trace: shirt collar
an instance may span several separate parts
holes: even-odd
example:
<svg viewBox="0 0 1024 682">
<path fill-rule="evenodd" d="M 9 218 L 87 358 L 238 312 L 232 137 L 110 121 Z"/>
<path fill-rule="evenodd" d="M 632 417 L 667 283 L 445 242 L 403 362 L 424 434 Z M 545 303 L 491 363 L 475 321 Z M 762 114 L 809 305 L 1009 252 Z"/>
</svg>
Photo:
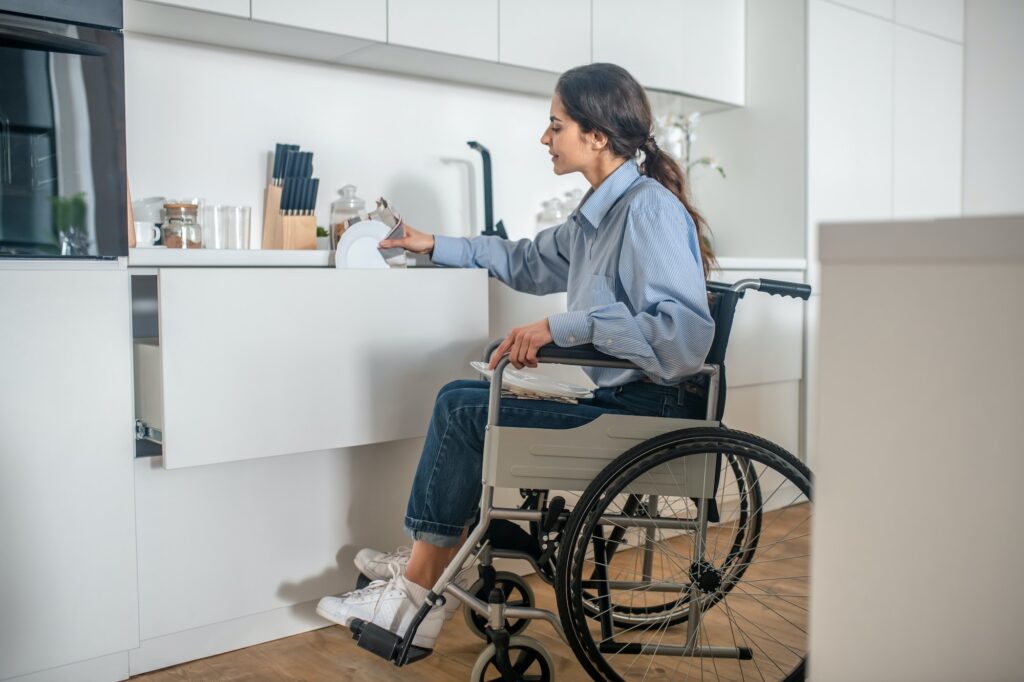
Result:
<svg viewBox="0 0 1024 682">
<path fill-rule="evenodd" d="M 599 227 L 606 214 L 627 189 L 633 184 L 640 174 L 635 160 L 629 158 L 607 177 L 598 187 L 587 192 L 575 214 L 580 215 L 595 229 Z"/>
</svg>

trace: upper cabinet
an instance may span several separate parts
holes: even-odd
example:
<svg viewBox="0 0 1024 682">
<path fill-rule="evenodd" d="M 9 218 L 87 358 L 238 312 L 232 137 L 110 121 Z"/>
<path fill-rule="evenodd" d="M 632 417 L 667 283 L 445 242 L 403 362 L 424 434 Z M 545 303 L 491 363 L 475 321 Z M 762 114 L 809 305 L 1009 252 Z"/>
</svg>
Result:
<svg viewBox="0 0 1024 682">
<path fill-rule="evenodd" d="M 963 50 L 960 44 L 896 25 L 895 30 L 893 73 L 893 217 L 958 216 L 962 208 Z"/>
<path fill-rule="evenodd" d="M 154 3 L 226 15 L 248 18 L 250 17 L 250 0 L 146 0 Z"/>
<path fill-rule="evenodd" d="M 744 0 L 638 0 L 628 3 L 617 0 L 593 0 L 593 61 L 617 63 L 627 69 L 645 86 L 735 104 L 744 103 L 745 5 Z"/>
<path fill-rule="evenodd" d="M 893 18 L 899 24 L 958 42 L 964 42 L 964 0 L 896 0 Z"/>
<path fill-rule="evenodd" d="M 388 8 L 387 0 L 251 0 L 252 19 L 261 21 L 378 41 L 387 41 Z"/>
<path fill-rule="evenodd" d="M 745 103 L 745 0 L 560 0 L 551 3 L 544 0 L 124 0 L 125 30 L 336 63 L 363 68 L 549 96 L 559 74 L 573 67 L 593 62 L 614 62 L 628 69 L 646 88 L 688 96 L 687 110 L 712 110 Z"/>
<path fill-rule="evenodd" d="M 388 43 L 485 60 L 498 61 L 498 0 L 408 0 L 388 0 Z"/>
<path fill-rule="evenodd" d="M 559 73 L 591 61 L 591 0 L 563 0 L 559 2 L 551 2 L 544 0 L 507 0 L 500 3 L 499 28 L 499 60 L 503 63 Z"/>
</svg>

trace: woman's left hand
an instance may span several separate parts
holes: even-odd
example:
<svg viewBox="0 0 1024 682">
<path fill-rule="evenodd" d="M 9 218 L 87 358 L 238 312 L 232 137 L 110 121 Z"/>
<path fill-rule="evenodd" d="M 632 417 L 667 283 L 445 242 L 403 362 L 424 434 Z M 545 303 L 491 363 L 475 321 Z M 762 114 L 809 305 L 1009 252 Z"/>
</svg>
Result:
<svg viewBox="0 0 1024 682">
<path fill-rule="evenodd" d="M 489 368 L 494 369 L 504 354 L 508 352 L 511 364 L 517 369 L 521 369 L 525 366 L 533 368 L 537 367 L 537 352 L 539 348 L 552 342 L 553 340 L 547 318 L 538 321 L 512 330 L 497 348 L 490 359 Z"/>
</svg>

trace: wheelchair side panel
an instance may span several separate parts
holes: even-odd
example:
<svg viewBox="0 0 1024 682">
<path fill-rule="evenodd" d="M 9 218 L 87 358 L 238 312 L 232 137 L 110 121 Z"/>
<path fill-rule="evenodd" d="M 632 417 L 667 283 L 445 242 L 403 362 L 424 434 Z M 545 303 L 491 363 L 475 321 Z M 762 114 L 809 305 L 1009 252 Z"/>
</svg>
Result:
<svg viewBox="0 0 1024 682">
<path fill-rule="evenodd" d="M 569 429 L 540 429 L 491 426 L 486 432 L 483 468 L 484 484 L 496 487 L 581 491 L 614 459 L 636 445 L 662 434 L 686 428 L 717 427 L 720 423 L 711 421 L 606 414 L 585 425 Z M 712 496 L 714 487 L 715 455 L 711 453 L 703 457 L 688 457 L 685 461 L 662 465 L 649 472 L 626 491 L 630 493 L 684 496 L 699 498 Z"/>
</svg>

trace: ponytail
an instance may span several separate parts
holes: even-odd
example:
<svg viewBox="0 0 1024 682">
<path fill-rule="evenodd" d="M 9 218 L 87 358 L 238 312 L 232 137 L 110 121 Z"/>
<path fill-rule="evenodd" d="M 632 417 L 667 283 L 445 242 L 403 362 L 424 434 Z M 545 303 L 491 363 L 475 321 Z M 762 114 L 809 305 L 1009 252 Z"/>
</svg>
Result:
<svg viewBox="0 0 1024 682">
<path fill-rule="evenodd" d="M 689 198 L 685 175 L 676 161 L 669 155 L 658 147 L 654 137 L 649 135 L 639 149 L 644 152 L 644 160 L 640 167 L 641 173 L 657 181 L 676 196 L 694 221 L 705 279 L 709 279 L 712 268 L 717 268 L 717 261 L 712 250 L 707 236 L 710 230 L 702 214 L 694 208 Z"/>
</svg>

